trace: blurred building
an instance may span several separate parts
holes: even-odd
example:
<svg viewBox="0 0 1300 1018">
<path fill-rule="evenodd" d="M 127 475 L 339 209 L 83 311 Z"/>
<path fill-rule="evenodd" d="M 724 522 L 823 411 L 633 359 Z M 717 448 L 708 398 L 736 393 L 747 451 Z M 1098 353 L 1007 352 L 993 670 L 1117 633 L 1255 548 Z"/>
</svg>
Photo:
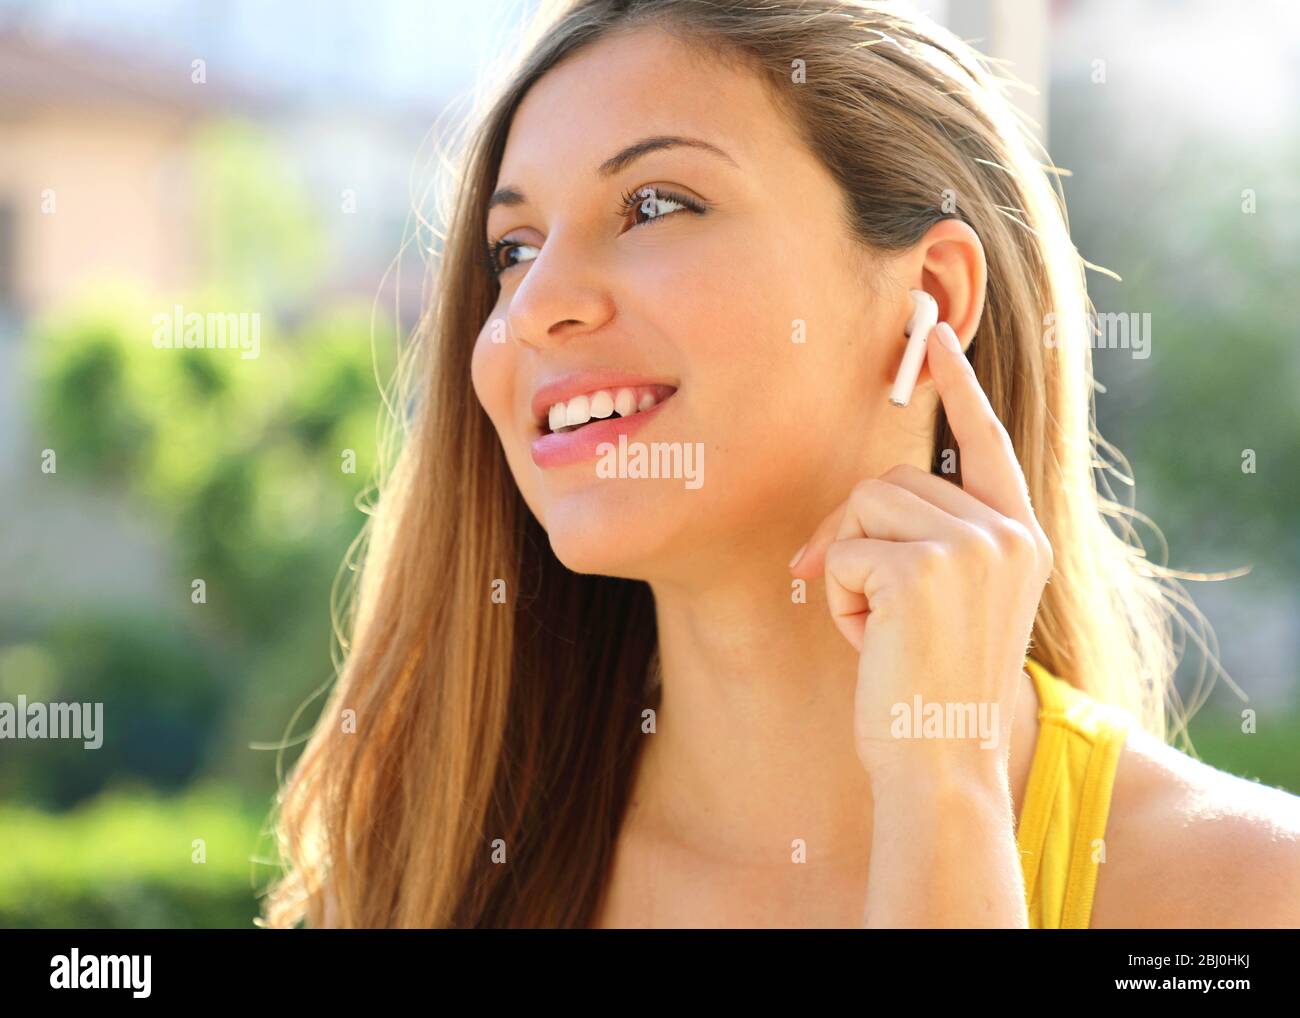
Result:
<svg viewBox="0 0 1300 1018">
<path fill-rule="evenodd" d="M 97 282 L 123 280 L 160 293 L 181 293 L 204 277 L 203 253 L 196 248 L 193 138 L 198 127 L 214 118 L 238 118 L 259 124 L 307 190 L 330 240 L 326 289 L 369 297 L 379 295 L 382 276 L 400 248 L 412 201 L 411 179 L 419 147 L 442 104 L 439 96 L 415 105 L 378 105 L 347 94 L 314 99 L 284 94 L 260 81 L 254 87 L 231 83 L 227 67 L 210 76 L 180 49 L 158 46 L 99 48 L 80 39 L 0 27 L 0 310 L 19 319 L 53 306 Z M 419 299 L 414 286 L 404 307 Z"/>
<path fill-rule="evenodd" d="M 197 263 L 191 244 L 192 193 L 188 185 L 187 148 L 192 128 L 201 118 L 234 107 L 230 92 L 190 83 L 189 67 L 161 68 L 79 44 L 49 48 L 15 31 L 0 34 L 0 283 L 0 303 L 21 314 L 47 308 L 92 282 L 115 277 L 139 281 L 164 291 L 186 287 L 193 279 Z"/>
<path fill-rule="evenodd" d="M 350 297 L 400 309 L 405 326 L 415 321 L 420 299 L 420 273 L 409 268 L 400 279 L 387 271 L 401 248 L 412 201 L 411 173 L 442 99 L 377 103 L 347 92 L 305 93 L 282 87 L 274 79 L 241 77 L 223 56 L 199 71 L 185 42 L 104 32 L 102 41 L 42 24 L 39 6 L 7 22 L 0 2 L 0 515 L 8 521 L 0 534 L 0 614 L 40 602 L 50 606 L 83 599 L 149 597 L 164 580 L 165 543 L 119 499 L 106 493 L 43 483 L 37 461 L 46 441 L 36 432 L 27 377 L 30 327 L 43 315 L 70 305 L 97 284 L 124 283 L 133 291 L 178 300 L 210 281 L 199 218 L 199 136 L 213 121 L 234 119 L 250 124 L 282 161 L 324 238 L 324 269 L 309 292 L 265 311 L 290 317 L 310 313 L 314 304 Z M 212 59 L 216 46 L 198 47 Z"/>
</svg>

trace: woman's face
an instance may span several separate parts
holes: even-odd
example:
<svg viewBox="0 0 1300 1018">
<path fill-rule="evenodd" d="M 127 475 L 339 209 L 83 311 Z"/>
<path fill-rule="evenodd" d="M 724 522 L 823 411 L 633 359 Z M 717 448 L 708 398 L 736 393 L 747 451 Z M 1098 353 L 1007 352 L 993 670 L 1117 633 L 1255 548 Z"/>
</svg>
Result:
<svg viewBox="0 0 1300 1018">
<path fill-rule="evenodd" d="M 718 567 L 763 555 L 782 567 L 818 521 L 863 476 L 880 473 L 909 454 L 928 465 L 929 439 L 912 416 L 888 407 L 887 394 L 903 343 L 907 286 L 872 273 L 843 222 L 839 190 L 752 74 L 703 57 L 664 33 L 646 30 L 603 40 L 549 71 L 527 94 L 511 126 L 495 189 L 513 192 L 490 209 L 486 226 L 489 244 L 498 241 L 499 299 L 476 341 L 472 372 L 475 391 L 496 429 L 518 486 L 562 562 L 579 572 L 679 581 L 716 576 Z M 691 139 L 687 144 L 631 146 L 662 138 Z M 626 213 L 619 206 L 624 193 L 636 197 Z"/>
</svg>

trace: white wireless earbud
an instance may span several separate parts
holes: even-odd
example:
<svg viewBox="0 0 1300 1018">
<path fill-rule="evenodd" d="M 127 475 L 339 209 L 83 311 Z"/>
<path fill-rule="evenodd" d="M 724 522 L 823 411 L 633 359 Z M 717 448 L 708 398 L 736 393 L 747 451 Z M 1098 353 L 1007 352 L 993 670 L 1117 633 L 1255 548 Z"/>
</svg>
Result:
<svg viewBox="0 0 1300 1018">
<path fill-rule="evenodd" d="M 910 290 L 914 305 L 913 313 L 905 328 L 905 334 L 910 337 L 901 362 L 890 396 L 891 404 L 901 407 L 907 406 L 911 396 L 924 359 L 928 337 L 938 323 L 938 305 L 934 298 L 923 290 Z"/>
</svg>

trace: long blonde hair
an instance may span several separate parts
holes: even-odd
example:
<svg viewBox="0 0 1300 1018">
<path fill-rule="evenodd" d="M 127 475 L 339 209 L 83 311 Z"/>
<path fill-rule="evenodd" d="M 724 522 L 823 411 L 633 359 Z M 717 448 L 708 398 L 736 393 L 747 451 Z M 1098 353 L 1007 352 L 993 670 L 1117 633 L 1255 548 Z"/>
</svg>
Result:
<svg viewBox="0 0 1300 1018">
<path fill-rule="evenodd" d="M 1178 654 L 1174 631 L 1192 631 L 1177 609 L 1192 607 L 1170 571 L 1146 558 L 1132 526 L 1134 510 L 1113 498 L 1100 466 L 1123 464 L 1095 430 L 1086 265 L 1070 240 L 1063 203 L 989 64 L 952 34 L 916 15 L 871 3 L 824 0 L 583 0 L 565 4 L 535 23 L 527 54 L 486 107 L 464 145 L 433 291 L 400 375 L 392 427 L 397 454 L 362 538 L 365 565 L 339 634 L 344 660 L 317 726 L 277 801 L 277 842 L 286 870 L 267 896 L 263 924 L 360 927 L 544 927 L 589 925 L 599 906 L 636 761 L 640 712 L 656 700 L 645 679 L 657 645 L 652 597 L 645 583 L 571 573 L 559 563 L 514 483 L 496 434 L 470 389 L 471 346 L 496 303 L 496 282 L 485 266 L 483 224 L 512 117 L 528 89 L 556 63 L 609 34 L 654 26 L 757 73 L 843 190 L 848 224 L 869 252 L 908 249 L 940 218 L 963 218 L 981 238 L 988 262 L 987 304 L 969 355 L 993 406 L 1009 431 L 1056 561 L 1033 629 L 1032 656 L 1095 698 L 1124 707 L 1163 740 Z M 934 441 L 935 470 L 955 443 L 940 410 Z M 490 597 L 499 579 L 510 593 L 507 605 Z"/>
</svg>

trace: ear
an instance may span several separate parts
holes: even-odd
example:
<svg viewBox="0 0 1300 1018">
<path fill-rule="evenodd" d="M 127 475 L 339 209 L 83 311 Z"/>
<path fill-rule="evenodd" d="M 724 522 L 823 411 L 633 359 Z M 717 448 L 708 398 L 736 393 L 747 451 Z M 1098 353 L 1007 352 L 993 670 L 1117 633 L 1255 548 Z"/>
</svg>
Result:
<svg viewBox="0 0 1300 1018">
<path fill-rule="evenodd" d="M 983 246 L 976 232 L 964 221 L 957 219 L 945 219 L 934 224 L 908 255 L 910 287 L 923 289 L 935 298 L 939 307 L 939 320 L 948 323 L 956 334 L 964 351 L 968 347 L 978 327 L 984 307 L 987 278 L 987 266 Z"/>
</svg>

